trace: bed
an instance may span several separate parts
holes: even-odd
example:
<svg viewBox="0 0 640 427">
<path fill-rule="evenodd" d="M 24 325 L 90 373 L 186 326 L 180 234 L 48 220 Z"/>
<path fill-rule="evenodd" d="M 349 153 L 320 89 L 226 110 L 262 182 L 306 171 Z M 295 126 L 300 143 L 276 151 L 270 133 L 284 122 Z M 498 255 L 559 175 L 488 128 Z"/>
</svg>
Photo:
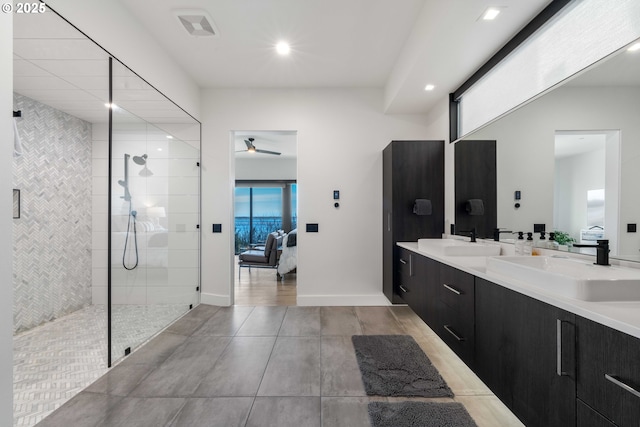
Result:
<svg viewBox="0 0 640 427">
<path fill-rule="evenodd" d="M 296 271 L 297 265 L 297 229 L 294 229 L 283 237 L 282 248 L 282 252 L 280 256 L 277 270 L 279 275 L 282 276 L 288 273 Z"/>
</svg>

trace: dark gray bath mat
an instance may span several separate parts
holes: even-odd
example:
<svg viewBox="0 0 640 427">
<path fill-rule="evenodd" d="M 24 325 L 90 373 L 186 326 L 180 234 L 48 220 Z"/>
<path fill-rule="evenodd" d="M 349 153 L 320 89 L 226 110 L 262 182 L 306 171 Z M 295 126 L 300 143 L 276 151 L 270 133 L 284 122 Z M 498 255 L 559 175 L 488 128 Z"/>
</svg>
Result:
<svg viewBox="0 0 640 427">
<path fill-rule="evenodd" d="M 452 392 L 428 358 L 412 337 L 405 335 L 357 335 L 352 337 L 358 363 L 367 395 L 388 396 L 453 397 Z"/>
<path fill-rule="evenodd" d="M 371 402 L 368 406 L 369 417 L 373 427 L 477 427 L 476 423 L 472 419 L 462 404 L 456 402 L 448 403 L 424 402 L 400 402 L 396 403 L 384 402 Z"/>
</svg>

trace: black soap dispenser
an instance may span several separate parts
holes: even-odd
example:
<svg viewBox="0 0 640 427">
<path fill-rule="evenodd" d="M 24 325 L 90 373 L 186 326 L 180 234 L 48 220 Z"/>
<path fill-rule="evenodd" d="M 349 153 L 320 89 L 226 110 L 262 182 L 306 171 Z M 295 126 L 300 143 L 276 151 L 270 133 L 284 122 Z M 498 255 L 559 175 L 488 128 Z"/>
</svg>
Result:
<svg viewBox="0 0 640 427">
<path fill-rule="evenodd" d="M 523 255 L 524 239 L 524 232 L 518 232 L 518 236 L 515 245 L 515 254 L 518 255 Z"/>
</svg>

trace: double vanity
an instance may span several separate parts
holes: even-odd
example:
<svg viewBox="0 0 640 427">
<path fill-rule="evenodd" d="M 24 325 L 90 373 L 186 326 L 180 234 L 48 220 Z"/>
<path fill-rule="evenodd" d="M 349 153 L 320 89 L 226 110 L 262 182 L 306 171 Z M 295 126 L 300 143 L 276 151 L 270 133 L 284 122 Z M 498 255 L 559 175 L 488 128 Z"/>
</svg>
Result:
<svg viewBox="0 0 640 427">
<path fill-rule="evenodd" d="M 421 239 L 416 242 L 398 243 L 395 290 L 402 298 L 527 426 L 640 426 L 640 269 L 594 265 L 592 258 L 559 256 L 557 251 L 541 251 L 543 256 L 513 256 L 513 246 L 489 241 L 473 243 L 455 239 Z"/>
</svg>

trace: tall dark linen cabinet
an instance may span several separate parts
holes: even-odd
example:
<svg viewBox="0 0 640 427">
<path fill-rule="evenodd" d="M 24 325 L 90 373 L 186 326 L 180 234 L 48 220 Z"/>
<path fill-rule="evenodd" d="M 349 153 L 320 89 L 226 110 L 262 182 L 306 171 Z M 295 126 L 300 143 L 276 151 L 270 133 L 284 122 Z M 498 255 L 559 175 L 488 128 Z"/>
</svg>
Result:
<svg viewBox="0 0 640 427">
<path fill-rule="evenodd" d="M 383 150 L 383 293 L 393 303 L 404 303 L 396 288 L 399 266 L 397 242 L 416 241 L 420 238 L 441 238 L 444 231 L 444 141 L 393 141 Z M 421 216 L 412 213 L 415 199 L 429 199 L 432 204 L 432 214 Z"/>
</svg>

